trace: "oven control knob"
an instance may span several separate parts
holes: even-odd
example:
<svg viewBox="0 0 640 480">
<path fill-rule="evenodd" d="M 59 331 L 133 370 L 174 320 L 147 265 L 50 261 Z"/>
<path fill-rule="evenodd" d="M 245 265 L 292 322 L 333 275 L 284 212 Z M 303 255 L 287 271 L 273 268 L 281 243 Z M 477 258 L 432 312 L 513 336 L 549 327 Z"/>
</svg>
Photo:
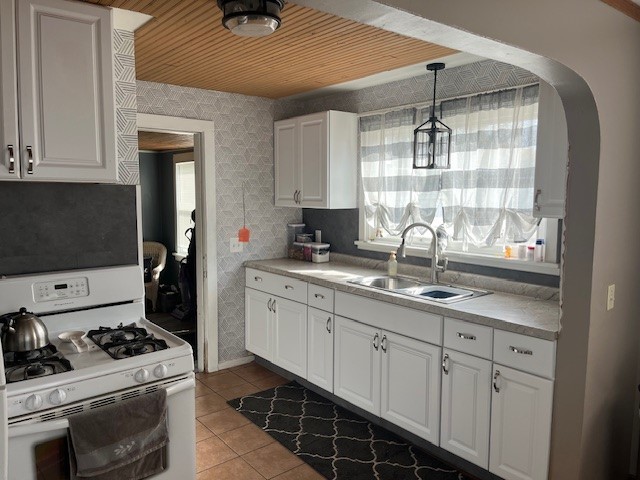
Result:
<svg viewBox="0 0 640 480">
<path fill-rule="evenodd" d="M 155 377 L 160 378 L 162 378 L 166 376 L 168 372 L 168 370 L 167 366 L 163 364 L 160 364 L 155 367 L 153 374 L 154 372 Z"/>
<path fill-rule="evenodd" d="M 150 374 L 149 371 L 143 368 L 139 370 L 135 373 L 134 377 L 137 382 L 142 383 L 146 382 L 149 378 Z"/>
<path fill-rule="evenodd" d="M 54 405 L 58 405 L 62 404 L 66 399 L 66 395 L 67 396 L 65 391 L 61 389 L 57 389 L 50 393 L 49 398 L 50 403 Z"/>
<path fill-rule="evenodd" d="M 43 400 L 41 396 L 37 394 L 33 394 L 28 397 L 27 398 L 25 402 L 25 407 L 29 410 L 36 410 L 40 408 L 43 404 Z"/>
</svg>

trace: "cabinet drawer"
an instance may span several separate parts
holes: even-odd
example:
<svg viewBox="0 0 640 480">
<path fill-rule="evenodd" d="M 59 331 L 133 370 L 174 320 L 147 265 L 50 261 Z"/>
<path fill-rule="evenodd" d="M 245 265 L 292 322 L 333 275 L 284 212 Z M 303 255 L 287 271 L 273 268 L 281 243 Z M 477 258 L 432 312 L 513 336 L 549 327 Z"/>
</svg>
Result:
<svg viewBox="0 0 640 480">
<path fill-rule="evenodd" d="M 461 352 L 488 359 L 492 359 L 493 333 L 493 329 L 490 327 L 478 325 L 455 319 L 449 318 L 444 318 L 444 346 Z"/>
<path fill-rule="evenodd" d="M 325 287 L 309 284 L 308 287 L 308 306 L 330 312 L 334 312 L 334 290 Z"/>
<path fill-rule="evenodd" d="M 442 327 L 443 317 L 413 309 L 394 305 L 389 303 L 341 292 L 335 292 L 335 314 L 352 319 L 371 326 L 437 345 L 442 345 Z"/>
<path fill-rule="evenodd" d="M 293 278 L 253 269 L 247 267 L 246 272 L 246 286 L 258 290 L 274 295 L 298 302 L 303 303 L 307 303 L 307 283 Z"/>
<path fill-rule="evenodd" d="M 555 368 L 555 354 L 556 344 L 555 342 L 527 336 L 499 330 L 494 330 L 494 351 L 493 358 L 494 362 L 548 378 L 553 379 Z"/>
</svg>

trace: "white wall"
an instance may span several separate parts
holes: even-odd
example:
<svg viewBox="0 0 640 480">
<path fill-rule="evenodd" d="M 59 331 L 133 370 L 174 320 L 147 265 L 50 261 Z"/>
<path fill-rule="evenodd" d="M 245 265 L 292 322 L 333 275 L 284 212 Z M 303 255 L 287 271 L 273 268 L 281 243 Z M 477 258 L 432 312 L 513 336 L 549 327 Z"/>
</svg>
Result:
<svg viewBox="0 0 640 480">
<path fill-rule="evenodd" d="M 640 203 L 639 129 L 640 121 L 640 24 L 598 0 L 539 0 L 535 2 L 514 2 L 510 0 L 459 0 L 454 3 L 431 0 L 384 0 L 391 9 L 371 0 L 298 0 L 299 3 L 419 38 L 523 67 L 542 77 L 558 89 L 565 107 L 571 144 L 563 278 L 563 327 L 558 346 L 556 391 L 554 402 L 551 479 L 624 479 L 628 470 L 634 409 L 636 373 L 638 362 L 640 297 L 635 291 L 640 284 L 640 270 L 633 251 L 635 240 L 640 234 L 640 216 L 635 209 Z M 612 312 L 605 312 L 606 285 L 614 282 L 617 290 L 616 307 Z M 408 16 L 400 10 L 412 12 L 415 16 Z"/>
</svg>

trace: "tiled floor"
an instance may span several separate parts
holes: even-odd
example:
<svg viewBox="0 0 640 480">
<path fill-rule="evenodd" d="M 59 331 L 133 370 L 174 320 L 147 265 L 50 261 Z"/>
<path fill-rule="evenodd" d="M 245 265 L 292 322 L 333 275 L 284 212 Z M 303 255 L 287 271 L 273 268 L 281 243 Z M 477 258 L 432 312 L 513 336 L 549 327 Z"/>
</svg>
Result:
<svg viewBox="0 0 640 480">
<path fill-rule="evenodd" d="M 266 479 L 289 480 L 320 480 L 324 478 L 287 449 L 278 443 L 274 439 L 229 406 L 225 401 L 267 389 L 288 382 L 288 380 L 254 363 L 245 365 L 209 374 L 197 374 L 196 399 L 196 438 L 197 480 L 259 480 Z"/>
</svg>

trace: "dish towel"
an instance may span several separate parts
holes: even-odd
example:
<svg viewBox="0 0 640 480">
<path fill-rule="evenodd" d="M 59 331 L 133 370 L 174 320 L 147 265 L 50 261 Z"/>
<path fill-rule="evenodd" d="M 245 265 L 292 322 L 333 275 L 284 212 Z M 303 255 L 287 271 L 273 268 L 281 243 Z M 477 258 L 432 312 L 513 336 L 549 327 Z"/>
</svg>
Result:
<svg viewBox="0 0 640 480">
<path fill-rule="evenodd" d="M 164 447 L 169 443 L 167 424 L 166 390 L 162 389 L 155 392 L 84 412 L 68 417 L 69 424 L 71 479 L 90 478 L 94 480 L 138 480 L 150 477 L 164 470 L 166 465 L 165 452 Z"/>
</svg>

